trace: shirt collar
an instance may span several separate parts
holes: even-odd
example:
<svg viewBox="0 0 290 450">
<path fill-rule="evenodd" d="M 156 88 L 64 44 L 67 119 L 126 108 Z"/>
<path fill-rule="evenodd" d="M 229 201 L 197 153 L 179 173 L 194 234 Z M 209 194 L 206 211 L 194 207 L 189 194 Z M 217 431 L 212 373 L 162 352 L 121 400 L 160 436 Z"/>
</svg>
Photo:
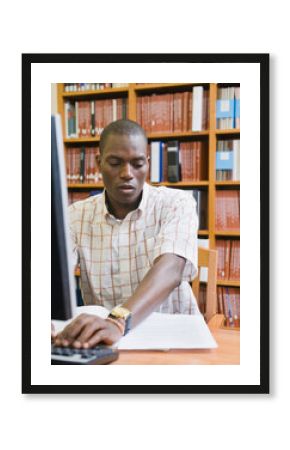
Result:
<svg viewBox="0 0 290 450">
<path fill-rule="evenodd" d="M 141 216 L 145 211 L 146 206 L 148 198 L 150 186 L 145 182 L 143 187 L 142 196 L 141 200 L 138 206 L 135 210 L 130 213 L 135 213 L 133 218 L 140 218 Z M 101 195 L 101 201 L 102 205 L 101 212 L 101 216 L 106 219 L 107 217 L 116 221 L 117 220 L 108 210 L 106 202 L 106 190 L 105 187 Z"/>
</svg>

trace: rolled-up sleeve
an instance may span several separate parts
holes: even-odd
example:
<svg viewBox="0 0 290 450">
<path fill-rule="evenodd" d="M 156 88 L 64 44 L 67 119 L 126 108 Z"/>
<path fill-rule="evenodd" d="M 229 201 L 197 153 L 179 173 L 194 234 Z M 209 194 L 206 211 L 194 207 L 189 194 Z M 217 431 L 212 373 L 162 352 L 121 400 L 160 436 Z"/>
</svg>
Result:
<svg viewBox="0 0 290 450">
<path fill-rule="evenodd" d="M 196 209 L 196 201 L 188 192 L 176 193 L 176 198 L 173 197 L 171 204 L 164 211 L 162 219 L 161 228 L 155 242 L 154 259 L 166 253 L 173 253 L 186 259 L 186 264 L 183 272 L 182 281 L 192 281 L 195 277 L 198 271 L 197 264 L 197 241 L 198 219 Z"/>
</svg>

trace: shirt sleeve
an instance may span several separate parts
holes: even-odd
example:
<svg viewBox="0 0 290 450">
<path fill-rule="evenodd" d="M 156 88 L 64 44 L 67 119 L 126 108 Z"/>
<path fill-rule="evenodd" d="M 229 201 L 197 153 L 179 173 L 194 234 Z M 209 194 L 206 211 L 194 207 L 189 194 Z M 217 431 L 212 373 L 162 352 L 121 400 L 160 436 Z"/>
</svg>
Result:
<svg viewBox="0 0 290 450">
<path fill-rule="evenodd" d="M 172 202 L 164 211 L 160 232 L 156 238 L 154 254 L 154 260 L 161 255 L 168 253 L 173 253 L 186 259 L 186 264 L 183 272 L 182 281 L 191 281 L 196 277 L 198 269 L 197 264 L 198 252 L 197 236 L 198 226 L 198 219 L 196 209 L 196 202 L 192 195 L 185 193 L 176 196 L 176 201 Z"/>
</svg>

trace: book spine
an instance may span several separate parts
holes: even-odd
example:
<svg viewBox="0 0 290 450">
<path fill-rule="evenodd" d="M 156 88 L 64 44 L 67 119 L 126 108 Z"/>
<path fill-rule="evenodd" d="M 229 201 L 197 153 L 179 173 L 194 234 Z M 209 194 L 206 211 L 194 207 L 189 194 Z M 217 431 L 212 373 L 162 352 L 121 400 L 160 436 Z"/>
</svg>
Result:
<svg viewBox="0 0 290 450">
<path fill-rule="evenodd" d="M 160 174 L 161 172 L 160 168 L 161 164 L 160 157 L 160 144 L 162 144 L 158 141 L 154 141 L 156 142 L 151 142 L 151 148 L 150 169 L 150 181 L 153 183 L 159 183 L 161 180 Z"/>
<path fill-rule="evenodd" d="M 179 166 L 179 146 L 178 141 L 169 141 L 167 145 L 167 150 L 168 172 L 168 181 L 171 182 L 176 182 L 180 181 Z"/>
<path fill-rule="evenodd" d="M 95 136 L 95 102 L 93 101 L 91 101 L 91 115 L 90 128 L 90 132 L 91 136 Z"/>
<path fill-rule="evenodd" d="M 192 112 L 193 110 L 192 117 L 192 131 L 201 131 L 202 129 L 202 120 L 203 114 L 202 116 L 203 106 L 203 86 L 194 86 L 193 89 L 193 103 Z"/>
</svg>

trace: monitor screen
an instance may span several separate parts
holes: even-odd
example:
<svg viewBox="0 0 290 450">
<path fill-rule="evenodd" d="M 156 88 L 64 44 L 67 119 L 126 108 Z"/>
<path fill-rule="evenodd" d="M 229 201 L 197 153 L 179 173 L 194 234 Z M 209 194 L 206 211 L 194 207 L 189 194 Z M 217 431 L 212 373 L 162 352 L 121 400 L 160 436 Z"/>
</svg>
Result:
<svg viewBox="0 0 290 450">
<path fill-rule="evenodd" d="M 60 115 L 51 116 L 51 319 L 58 320 L 65 320 L 69 319 L 73 316 L 76 305 L 76 296 L 74 282 L 73 269 L 71 261 L 71 248 L 68 229 L 68 217 L 67 213 L 68 203 L 68 197 L 67 193 L 64 154 Z"/>
</svg>

